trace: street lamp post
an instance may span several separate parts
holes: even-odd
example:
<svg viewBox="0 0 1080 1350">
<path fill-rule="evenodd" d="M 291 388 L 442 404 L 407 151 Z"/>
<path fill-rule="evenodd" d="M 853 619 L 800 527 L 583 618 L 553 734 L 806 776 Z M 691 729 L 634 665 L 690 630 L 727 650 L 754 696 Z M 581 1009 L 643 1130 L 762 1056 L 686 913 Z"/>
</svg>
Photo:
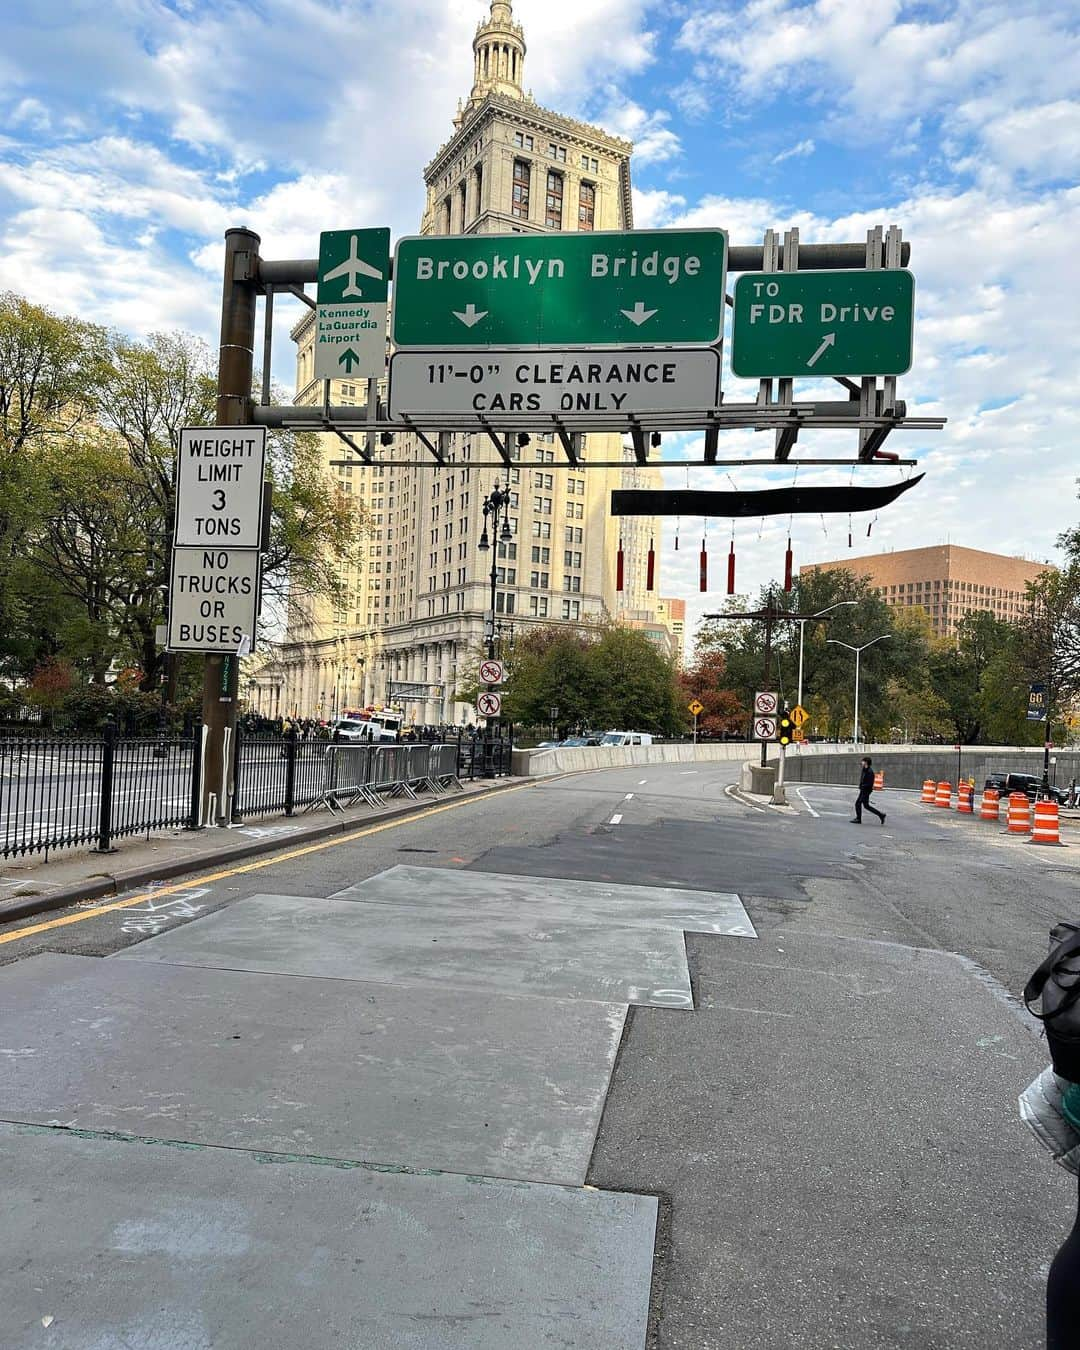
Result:
<svg viewBox="0 0 1080 1350">
<path fill-rule="evenodd" d="M 799 619 L 799 655 L 797 704 L 801 707 L 803 703 L 804 642 L 805 627 L 807 623 L 821 618 L 832 611 L 840 607 L 856 605 L 858 602 L 854 600 L 844 600 L 829 606 L 807 618 Z"/>
<path fill-rule="evenodd" d="M 490 623 L 486 638 L 488 659 L 495 659 L 497 566 L 498 548 L 494 545 L 511 542 L 512 538 L 508 512 L 510 501 L 509 489 L 501 489 L 497 481 L 483 503 L 483 530 L 477 547 L 482 553 L 492 548 L 492 560 L 490 572 Z M 489 517 L 490 521 L 490 540 L 489 535 Z"/>
<path fill-rule="evenodd" d="M 838 640 L 831 639 L 827 640 L 827 645 L 840 645 L 854 652 L 856 656 L 855 675 L 854 710 L 854 742 L 857 747 L 859 743 L 859 707 L 860 667 L 861 653 L 869 647 L 880 641 L 889 639 L 892 634 L 883 634 L 860 646 L 854 646 Z"/>
<path fill-rule="evenodd" d="M 497 569 L 498 545 L 511 543 L 512 537 L 509 516 L 511 496 L 509 489 L 501 489 L 497 480 L 483 503 L 483 530 L 477 547 L 484 553 L 490 548 L 492 552 L 490 575 L 490 621 L 486 641 L 486 653 L 489 660 L 494 660 L 496 656 Z M 495 777 L 493 737 L 498 718 L 489 716 L 486 720 L 485 776 Z"/>
</svg>

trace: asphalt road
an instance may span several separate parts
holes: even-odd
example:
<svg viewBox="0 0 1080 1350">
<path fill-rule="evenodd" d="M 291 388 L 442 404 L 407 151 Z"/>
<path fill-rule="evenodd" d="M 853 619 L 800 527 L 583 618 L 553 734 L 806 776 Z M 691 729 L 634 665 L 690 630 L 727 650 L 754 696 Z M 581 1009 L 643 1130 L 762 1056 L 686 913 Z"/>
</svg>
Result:
<svg viewBox="0 0 1080 1350">
<path fill-rule="evenodd" d="M 641 766 L 537 783 L 449 812 L 428 812 L 373 834 L 200 885 L 197 877 L 163 897 L 69 923 L 50 925 L 0 946 L 0 963 L 44 950 L 102 956 L 260 892 L 323 898 L 398 864 L 739 893 L 758 932 L 757 942 L 692 934 L 685 939 L 696 1001 L 693 1013 L 631 1007 L 587 1180 L 602 1189 L 660 1196 L 661 1219 L 653 1281 L 649 1345 L 682 1350 L 894 1347 L 1037 1347 L 1041 1342 L 1041 1292 L 1047 1265 L 1071 1218 L 1076 1184 L 1052 1167 L 1016 1119 L 1015 1097 L 1047 1058 L 1014 1001 L 1045 950 L 1047 929 L 1062 918 L 1077 920 L 1080 849 L 1040 849 L 973 820 L 919 805 L 914 794 L 885 791 L 874 797 L 889 819 L 850 825 L 851 789 L 800 784 L 789 812 L 761 808 L 729 795 L 730 767 Z"/>
</svg>

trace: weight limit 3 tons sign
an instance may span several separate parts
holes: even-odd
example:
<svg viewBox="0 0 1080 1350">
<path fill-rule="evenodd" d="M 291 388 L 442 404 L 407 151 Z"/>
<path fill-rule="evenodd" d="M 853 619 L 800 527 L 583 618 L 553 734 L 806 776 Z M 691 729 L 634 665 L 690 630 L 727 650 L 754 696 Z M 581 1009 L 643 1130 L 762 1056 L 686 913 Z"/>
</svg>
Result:
<svg viewBox="0 0 1080 1350">
<path fill-rule="evenodd" d="M 188 428 L 181 430 L 177 459 L 177 493 L 174 541 L 177 546 L 227 545 L 231 548 L 259 549 L 261 541 L 266 428 L 237 427 L 233 428 Z"/>
</svg>

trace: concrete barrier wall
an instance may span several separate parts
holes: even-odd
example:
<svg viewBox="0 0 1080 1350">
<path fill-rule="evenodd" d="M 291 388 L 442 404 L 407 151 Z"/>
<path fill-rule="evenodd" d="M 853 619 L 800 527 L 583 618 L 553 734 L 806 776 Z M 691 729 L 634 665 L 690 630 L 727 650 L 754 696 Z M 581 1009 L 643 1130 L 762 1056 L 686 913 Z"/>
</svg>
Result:
<svg viewBox="0 0 1080 1350">
<path fill-rule="evenodd" d="M 885 772 L 887 787 L 920 788 L 924 779 L 954 781 L 957 770 L 957 752 L 949 747 L 874 745 L 840 750 L 835 744 L 816 743 L 789 750 L 786 757 L 786 781 L 857 785 L 861 755 L 870 754 L 876 768 Z M 514 751 L 512 770 L 513 776 L 548 776 L 556 774 L 637 765 L 673 763 L 731 763 L 733 782 L 738 778 L 742 764 L 757 758 L 757 747 L 743 742 L 711 743 L 698 744 L 662 744 L 638 747 L 567 747 Z M 1042 773 L 1043 750 L 1002 747 L 965 747 L 961 756 L 961 773 L 974 778 L 979 786 L 989 773 L 1008 772 Z M 1056 782 L 1066 784 L 1074 777 L 1080 778 L 1080 751 L 1056 751 Z M 770 747 L 769 764 L 776 763 L 775 746 Z"/>
<path fill-rule="evenodd" d="M 870 748 L 862 752 L 837 752 L 834 747 L 831 753 L 814 756 L 788 755 L 785 770 L 786 781 L 857 785 L 862 753 L 871 754 L 875 770 L 884 772 L 886 787 L 919 789 L 925 779 L 955 783 L 957 776 L 957 752 L 947 747 L 910 747 L 900 750 Z M 960 756 L 960 773 L 964 778 L 973 777 L 979 790 L 989 774 L 1014 772 L 1042 775 L 1043 751 L 1035 749 L 1011 749 L 1003 747 L 965 747 Z M 1051 780 L 1063 786 L 1080 774 L 1080 752 L 1054 752 L 1058 763 L 1051 768 Z"/>
</svg>

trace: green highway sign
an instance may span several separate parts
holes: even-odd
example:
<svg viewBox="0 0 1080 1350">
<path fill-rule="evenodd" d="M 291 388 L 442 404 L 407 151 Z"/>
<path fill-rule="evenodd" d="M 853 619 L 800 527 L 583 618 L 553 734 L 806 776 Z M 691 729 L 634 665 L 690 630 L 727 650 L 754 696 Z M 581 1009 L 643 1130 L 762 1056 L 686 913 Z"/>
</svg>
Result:
<svg viewBox="0 0 1080 1350">
<path fill-rule="evenodd" d="M 718 341 L 722 334 L 727 258 L 727 232 L 717 229 L 409 237 L 397 242 L 394 273 L 393 340 L 398 348 L 530 347 L 668 345 L 708 346 Z"/>
<path fill-rule="evenodd" d="M 797 377 L 899 375 L 911 369 L 914 314 L 914 278 L 906 269 L 756 273 L 741 275 L 735 285 L 732 354 L 732 372 L 739 377 Z"/>
<path fill-rule="evenodd" d="M 381 377 L 385 372 L 385 350 L 390 253 L 390 232 L 388 227 L 327 232 L 321 233 L 317 292 L 314 376 L 319 379 Z"/>
</svg>

